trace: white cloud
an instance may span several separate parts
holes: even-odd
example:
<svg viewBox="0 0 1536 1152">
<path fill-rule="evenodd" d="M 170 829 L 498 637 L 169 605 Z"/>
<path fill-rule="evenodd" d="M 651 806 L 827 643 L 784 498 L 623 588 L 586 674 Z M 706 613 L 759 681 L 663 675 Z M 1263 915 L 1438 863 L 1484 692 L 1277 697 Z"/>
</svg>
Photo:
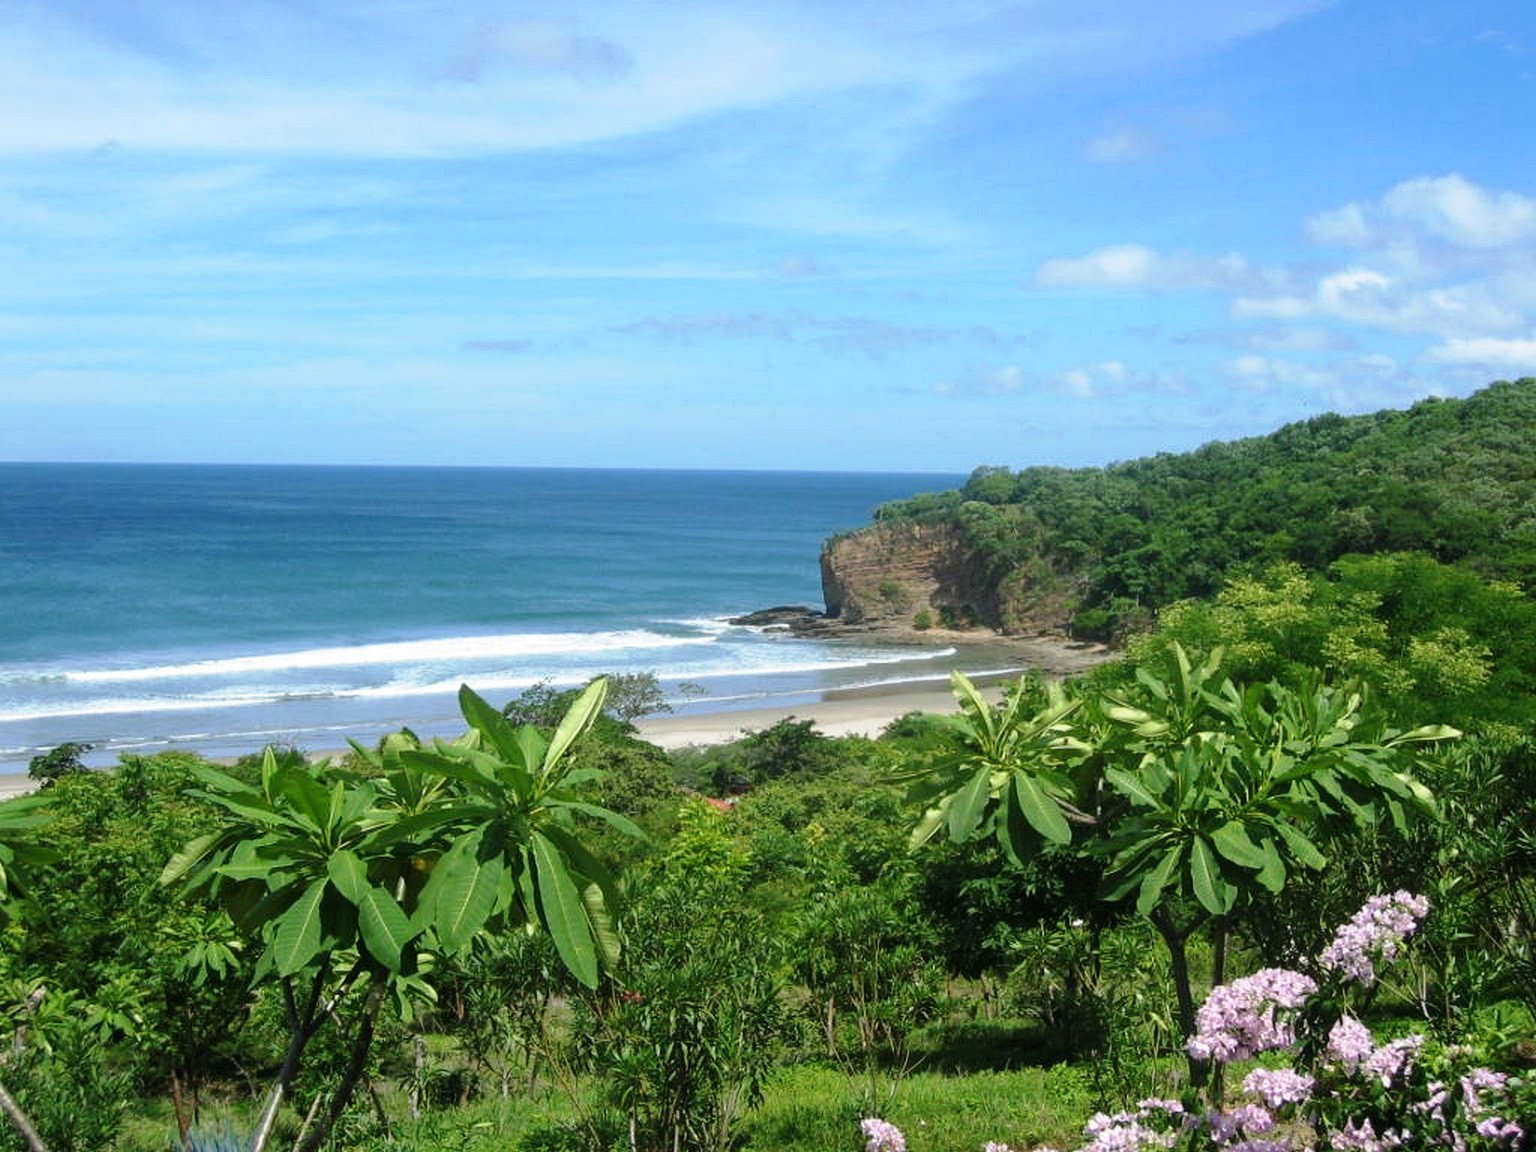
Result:
<svg viewBox="0 0 1536 1152">
<path fill-rule="evenodd" d="M 1422 177 L 1398 184 L 1377 201 L 1352 203 L 1311 217 L 1305 224 L 1309 236 L 1318 243 L 1363 249 L 1405 243 L 1420 243 L 1431 240 L 1466 249 L 1493 249 L 1536 240 L 1536 199 L 1508 191 L 1489 191 L 1455 173 L 1441 177 Z"/>
<path fill-rule="evenodd" d="M 1076 367 L 1059 374 L 1055 379 L 1058 385 L 1069 395 L 1077 399 L 1092 399 L 1100 396 L 1106 391 L 1114 391 L 1123 387 L 1131 376 L 1124 362 L 1110 360 Z"/>
<path fill-rule="evenodd" d="M 1004 75 L 1037 91 L 1191 56 L 1270 29 L 1313 8 L 1317 0 L 1276 0 L 1261 6 L 1190 0 L 1171 21 L 1163 4 L 1134 0 L 1086 13 L 1076 0 L 1041 0 L 1027 5 L 823 4 L 778 0 L 743 6 L 684 0 L 659 9 L 637 0 L 594 0 L 579 6 L 519 5 L 515 21 L 498 0 L 345 5 L 326 0 L 292 6 L 233 0 L 213 5 L 177 0 L 103 8 L 85 0 L 10 5 L 0 31 L 0 97 L 9 113 L 0 123 L 0 151 L 90 150 L 110 141 L 132 149 L 313 155 L 454 156 L 615 140 L 717 115 L 851 93 L 872 94 L 915 125 L 972 97 L 978 85 Z"/>
<path fill-rule="evenodd" d="M 1185 253 L 1163 254 L 1140 244 L 1123 244 L 1096 249 L 1080 257 L 1048 259 L 1035 272 L 1035 283 L 1043 288 L 1104 289 L 1155 291 L 1188 291 L 1192 290 L 1233 291 L 1259 282 L 1254 269 L 1240 256 L 1233 254 L 1211 257 Z"/>
<path fill-rule="evenodd" d="M 1469 338 L 1449 340 L 1429 350 L 1425 359 L 1442 364 L 1472 365 L 1513 371 L 1523 375 L 1536 375 L 1536 339 Z"/>
<path fill-rule="evenodd" d="M 1306 318 L 1318 318 L 1393 331 L 1446 336 L 1508 331 L 1525 326 L 1524 312 L 1480 283 L 1423 287 L 1366 267 L 1351 267 L 1320 277 L 1311 296 L 1289 294 L 1266 297 L 1239 297 L 1232 305 L 1233 317 L 1293 321 Z"/>
<path fill-rule="evenodd" d="M 1084 151 L 1087 158 L 1098 163 L 1125 163 L 1151 158 L 1159 152 L 1159 142 L 1156 136 L 1149 132 L 1129 125 L 1121 125 L 1096 135 L 1087 142 Z"/>
</svg>

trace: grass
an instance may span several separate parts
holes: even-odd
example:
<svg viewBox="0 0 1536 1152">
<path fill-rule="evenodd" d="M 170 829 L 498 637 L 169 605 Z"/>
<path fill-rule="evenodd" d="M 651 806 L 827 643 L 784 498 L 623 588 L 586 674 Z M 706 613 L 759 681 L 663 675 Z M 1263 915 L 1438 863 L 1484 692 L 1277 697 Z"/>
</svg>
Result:
<svg viewBox="0 0 1536 1152">
<path fill-rule="evenodd" d="M 1016 1148 L 1077 1146 L 1083 1124 L 1093 1111 L 1087 1075 L 1081 1068 L 1066 1065 L 970 1073 L 959 1077 L 924 1071 L 899 1080 L 880 1078 L 872 1095 L 868 1080 L 853 1079 L 835 1067 L 803 1065 L 782 1070 L 769 1085 L 763 1103 L 743 1125 L 743 1152 L 856 1152 L 863 1145 L 858 1126 L 861 1115 L 879 1115 L 903 1130 L 911 1152 L 977 1152 L 988 1141 L 1006 1142 Z"/>
</svg>

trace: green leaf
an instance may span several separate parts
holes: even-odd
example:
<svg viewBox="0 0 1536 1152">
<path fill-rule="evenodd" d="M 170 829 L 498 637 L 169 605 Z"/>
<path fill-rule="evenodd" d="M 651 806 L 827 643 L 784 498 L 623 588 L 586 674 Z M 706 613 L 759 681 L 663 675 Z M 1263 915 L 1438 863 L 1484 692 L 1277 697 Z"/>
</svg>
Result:
<svg viewBox="0 0 1536 1152">
<path fill-rule="evenodd" d="M 534 831 L 530 839 L 541 919 L 566 967 L 587 987 L 596 988 L 598 974 L 596 950 L 580 891 L 574 883 L 558 850 L 542 833 Z"/>
<path fill-rule="evenodd" d="M 215 847 L 228 834 L 222 830 L 203 834 L 190 841 L 171 857 L 160 874 L 159 884 L 166 886 L 177 882 L 209 857 Z"/>
<path fill-rule="evenodd" d="M 582 894 L 587 915 L 593 931 L 594 939 L 602 964 L 610 970 L 616 968 L 621 955 L 621 938 L 614 924 L 610 905 L 606 902 L 598 885 L 593 884 L 586 887 Z"/>
<path fill-rule="evenodd" d="M 1038 845 L 1038 836 L 1024 818 L 1019 805 L 1012 795 L 1012 780 L 1010 782 L 996 826 L 996 836 L 1006 855 L 1013 862 L 1022 866 L 1027 858 L 1027 852 Z"/>
<path fill-rule="evenodd" d="M 294 815 L 300 818 L 310 828 L 317 830 L 327 827 L 331 801 L 331 795 L 322 783 L 305 769 L 283 767 L 271 778 L 275 794 L 287 800 Z"/>
<path fill-rule="evenodd" d="M 974 772 L 968 782 L 955 794 L 948 811 L 948 830 L 951 841 L 955 843 L 963 843 L 973 834 L 985 811 L 990 795 L 990 780 L 992 769 L 990 765 L 983 765 Z"/>
<path fill-rule="evenodd" d="M 945 823 L 949 805 L 950 797 L 945 797 L 940 803 L 927 809 L 912 831 L 908 844 L 909 850 L 915 850 L 928 842 Z"/>
<path fill-rule="evenodd" d="M 303 893 L 275 922 L 271 948 L 272 959 L 279 976 L 291 976 L 307 967 L 322 951 L 321 938 L 322 901 L 328 884 L 326 880 L 315 880 Z"/>
<path fill-rule="evenodd" d="M 554 824 L 547 824 L 539 829 L 559 850 L 570 864 L 570 871 L 590 885 L 596 885 L 600 899 L 609 906 L 617 907 L 619 901 L 618 892 L 611 875 L 605 865 L 572 833 Z"/>
<path fill-rule="evenodd" d="M 1222 883 L 1217 862 L 1209 844 L 1203 837 L 1196 836 L 1191 843 L 1190 860 L 1190 877 L 1194 893 L 1199 903 L 1214 915 L 1224 914 L 1228 909 L 1222 898 Z"/>
<path fill-rule="evenodd" d="M 1273 840 L 1266 838 L 1262 844 L 1262 851 L 1265 857 L 1265 865 L 1258 871 L 1256 879 L 1264 888 L 1272 893 L 1278 893 L 1283 889 L 1287 874 L 1282 857 Z"/>
<path fill-rule="evenodd" d="M 1164 806 L 1161 800 L 1149 790 L 1138 775 L 1119 768 L 1109 767 L 1104 772 L 1105 779 L 1119 792 L 1144 807 L 1159 808 Z"/>
<path fill-rule="evenodd" d="M 1405 743 L 1415 743 L 1436 742 L 1459 739 L 1463 734 L 1459 729 L 1443 724 L 1432 724 L 1419 727 L 1393 737 L 1384 746 L 1391 747 Z"/>
<path fill-rule="evenodd" d="M 501 858 L 493 855 L 482 861 L 478 856 L 484 829 L 477 829 L 456 841 L 438 862 L 421 894 L 415 927 L 419 930 L 431 925 L 447 952 L 461 952 L 484 925 L 494 909 L 505 866 Z"/>
<path fill-rule="evenodd" d="M 519 758 L 516 740 L 517 729 L 498 711 L 465 684 L 460 687 L 458 697 L 461 712 L 469 724 L 503 760 L 514 760 Z"/>
<path fill-rule="evenodd" d="M 1244 824 L 1237 820 L 1231 820 L 1216 829 L 1210 836 L 1211 842 L 1222 856 L 1239 866 L 1255 870 L 1263 869 L 1268 863 L 1267 857 L 1252 841 Z"/>
<path fill-rule="evenodd" d="M 401 969 L 404 949 L 416 934 L 402 909 L 391 895 L 378 886 L 368 886 L 358 904 L 358 924 L 360 934 L 370 953 L 390 971 L 398 973 Z"/>
<path fill-rule="evenodd" d="M 1136 904 L 1137 913 L 1147 918 L 1161 901 L 1162 895 L 1183 857 L 1183 849 L 1180 844 L 1170 847 L 1156 866 L 1148 872 L 1141 883 Z"/>
<path fill-rule="evenodd" d="M 1277 822 L 1274 827 L 1279 836 L 1285 843 L 1292 857 L 1306 867 L 1313 870 L 1320 870 L 1327 865 L 1327 857 L 1298 829 L 1287 822 Z"/>
<path fill-rule="evenodd" d="M 644 841 L 649 839 L 644 830 L 627 817 L 610 809 L 582 802 L 561 800 L 559 806 L 605 822 L 617 831 L 629 837 Z"/>
<path fill-rule="evenodd" d="M 562 718 L 551 738 L 543 759 L 543 766 L 547 771 L 557 765 L 571 744 L 592 725 L 602 710 L 608 694 L 609 683 L 606 677 L 599 677 L 588 685 Z"/>
<path fill-rule="evenodd" d="M 360 906 L 369 887 L 366 866 L 354 853 L 346 849 L 340 849 L 329 857 L 326 862 L 327 874 L 339 892 L 352 904 Z"/>
<path fill-rule="evenodd" d="M 1033 778 L 1022 772 L 1015 772 L 1012 777 L 1014 799 L 1029 824 L 1047 840 L 1057 845 L 1068 844 L 1072 837 L 1071 829 L 1059 806 L 1050 798 Z"/>
</svg>

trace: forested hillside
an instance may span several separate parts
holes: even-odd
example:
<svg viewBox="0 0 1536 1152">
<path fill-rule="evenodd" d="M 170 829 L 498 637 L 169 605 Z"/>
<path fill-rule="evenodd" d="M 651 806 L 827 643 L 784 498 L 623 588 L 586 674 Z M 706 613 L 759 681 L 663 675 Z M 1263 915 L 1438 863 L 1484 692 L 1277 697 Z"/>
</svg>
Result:
<svg viewBox="0 0 1536 1152">
<path fill-rule="evenodd" d="M 880 522 L 949 523 L 961 529 L 984 571 L 978 574 L 1004 601 L 1048 589 L 1068 596 L 1076 635 L 1103 639 L 1123 636 L 1145 624 L 1156 609 L 1179 600 L 1213 595 L 1230 576 L 1287 561 L 1318 572 L 1347 555 L 1418 552 L 1439 563 L 1464 567 L 1485 578 L 1531 584 L 1536 559 L 1536 377 L 1494 384 L 1466 399 L 1430 399 L 1403 411 L 1389 410 L 1361 416 L 1323 415 L 1253 439 L 1209 444 L 1187 454 L 1164 454 L 1094 469 L 979 467 L 962 489 L 885 505 L 875 515 Z"/>
</svg>

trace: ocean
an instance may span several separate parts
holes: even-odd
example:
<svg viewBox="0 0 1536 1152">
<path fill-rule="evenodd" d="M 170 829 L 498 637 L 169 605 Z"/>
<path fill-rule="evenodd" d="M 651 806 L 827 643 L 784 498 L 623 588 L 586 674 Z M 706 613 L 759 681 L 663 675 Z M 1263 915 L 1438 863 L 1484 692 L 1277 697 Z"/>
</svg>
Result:
<svg viewBox="0 0 1536 1152">
<path fill-rule="evenodd" d="M 729 617 L 777 604 L 821 605 L 819 549 L 827 535 L 864 525 L 881 502 L 958 485 L 964 477 L 941 475 L 444 468 L 2 464 L 0 482 L 0 772 L 24 772 L 29 758 L 69 740 L 93 745 L 87 763 L 112 763 L 120 754 L 183 747 L 225 757 L 279 742 L 317 751 L 370 742 L 405 725 L 426 737 L 460 733 L 455 691 L 465 682 L 499 705 L 540 680 L 574 686 L 600 673 L 653 672 L 678 713 L 799 704 L 832 689 L 945 679 L 964 653 L 807 639 L 726 623 Z"/>
</svg>

